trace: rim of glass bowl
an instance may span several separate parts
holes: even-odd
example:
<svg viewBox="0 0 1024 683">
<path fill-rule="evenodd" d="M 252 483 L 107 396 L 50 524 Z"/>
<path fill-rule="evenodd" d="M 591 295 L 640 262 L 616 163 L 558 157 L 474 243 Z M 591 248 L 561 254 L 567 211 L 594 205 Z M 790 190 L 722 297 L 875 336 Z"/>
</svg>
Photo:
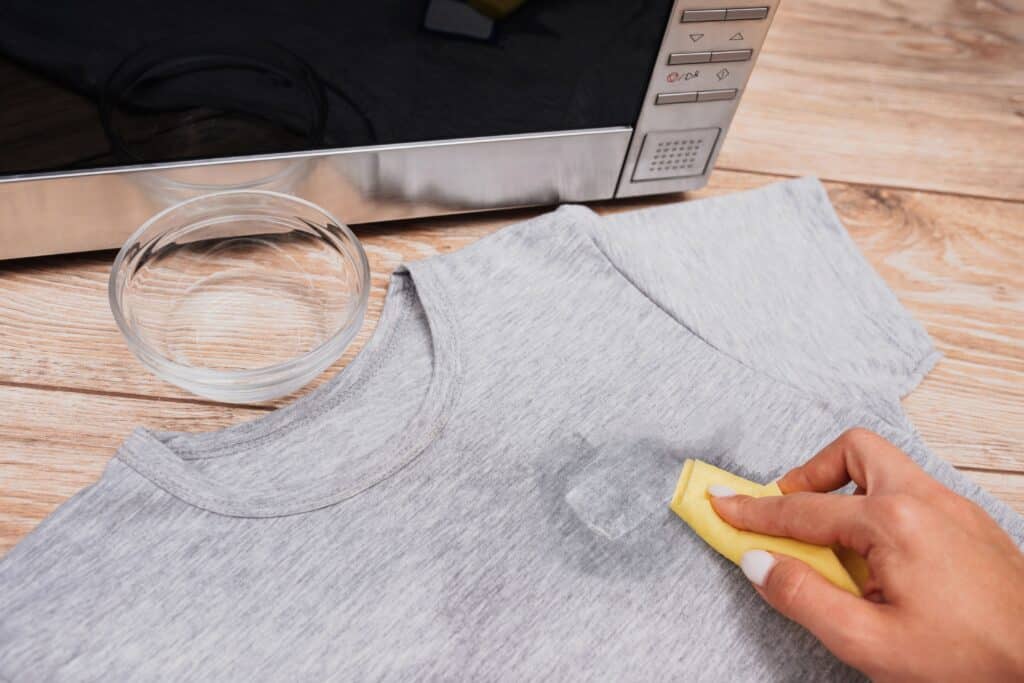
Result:
<svg viewBox="0 0 1024 683">
<path fill-rule="evenodd" d="M 327 361 L 319 372 L 341 355 L 361 326 L 367 309 L 370 285 L 370 270 L 365 251 L 358 239 L 350 229 L 324 208 L 296 196 L 266 190 L 236 189 L 201 195 L 175 204 L 157 213 L 140 226 L 123 244 L 113 263 L 108 281 L 108 301 L 117 326 L 133 354 L 160 377 L 198 394 L 193 385 L 243 395 L 258 390 L 286 384 Z M 299 204 L 322 215 L 348 239 L 355 252 L 342 246 L 340 250 L 349 254 L 360 273 L 360 291 L 358 304 L 352 316 L 327 339 L 315 348 L 281 363 L 248 370 L 223 370 L 185 365 L 164 356 L 144 341 L 127 322 L 122 305 L 122 286 L 127 280 L 125 269 L 129 251 L 137 247 L 140 240 L 153 224 L 188 205 L 241 195 L 257 195 L 288 203 Z M 167 233 L 159 233 L 152 238 L 157 239 Z"/>
</svg>

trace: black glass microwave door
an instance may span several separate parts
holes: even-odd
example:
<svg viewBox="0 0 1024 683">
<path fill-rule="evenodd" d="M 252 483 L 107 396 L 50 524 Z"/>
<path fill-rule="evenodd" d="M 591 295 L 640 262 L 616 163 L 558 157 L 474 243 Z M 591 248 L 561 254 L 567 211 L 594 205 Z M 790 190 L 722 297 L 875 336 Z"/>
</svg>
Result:
<svg viewBox="0 0 1024 683">
<path fill-rule="evenodd" d="M 639 2 L 579 0 L 396 0 L 299 2 L 179 0 L 158 3 L 117 0 L 45 2 L 18 0 L 5 3 L 0 29 L 0 176 L 355 146 L 630 125 L 635 122 L 671 4 L 670 0 Z"/>
</svg>

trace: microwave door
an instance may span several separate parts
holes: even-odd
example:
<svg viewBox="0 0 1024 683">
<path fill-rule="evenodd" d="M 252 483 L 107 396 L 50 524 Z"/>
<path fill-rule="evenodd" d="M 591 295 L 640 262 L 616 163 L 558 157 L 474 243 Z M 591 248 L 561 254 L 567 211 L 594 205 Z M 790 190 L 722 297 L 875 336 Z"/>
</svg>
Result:
<svg viewBox="0 0 1024 683">
<path fill-rule="evenodd" d="M 661 0 L 631 3 L 584 0 L 395 0 L 282 3 L 267 0 L 215 3 L 193 0 L 142 4 L 121 0 L 64 4 L 60 9 L 30 0 L 10 0 L 0 27 L 0 80 L 6 103 L 0 110 L 0 202 L 20 219 L 0 224 L 0 258 L 118 246 L 134 228 L 162 207 L 206 192 L 243 187 L 296 193 L 327 207 L 349 223 L 503 207 L 605 199 L 621 194 L 671 191 L 682 186 L 636 177 L 633 168 L 645 152 L 636 130 L 640 121 L 663 126 L 649 104 L 669 39 L 679 29 L 684 2 Z M 689 128 L 724 128 L 697 122 Z"/>
</svg>

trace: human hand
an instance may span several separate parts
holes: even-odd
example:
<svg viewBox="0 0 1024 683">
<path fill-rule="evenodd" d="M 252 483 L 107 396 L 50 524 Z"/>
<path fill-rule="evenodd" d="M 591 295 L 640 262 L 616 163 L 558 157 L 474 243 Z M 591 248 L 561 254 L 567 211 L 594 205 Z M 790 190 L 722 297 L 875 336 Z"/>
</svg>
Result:
<svg viewBox="0 0 1024 683">
<path fill-rule="evenodd" d="M 712 505 L 723 519 L 736 528 L 828 546 L 839 544 L 864 556 L 872 574 L 861 599 L 839 589 L 798 559 L 757 550 L 747 552 L 740 566 L 762 596 L 778 611 L 805 627 L 839 658 L 878 681 L 951 680 L 1024 680 L 1024 554 L 983 509 L 935 481 L 898 448 L 869 430 L 849 430 L 803 465 L 789 472 L 778 483 L 785 496 L 753 498 L 711 486 Z M 828 494 L 853 480 L 859 495 Z"/>
</svg>

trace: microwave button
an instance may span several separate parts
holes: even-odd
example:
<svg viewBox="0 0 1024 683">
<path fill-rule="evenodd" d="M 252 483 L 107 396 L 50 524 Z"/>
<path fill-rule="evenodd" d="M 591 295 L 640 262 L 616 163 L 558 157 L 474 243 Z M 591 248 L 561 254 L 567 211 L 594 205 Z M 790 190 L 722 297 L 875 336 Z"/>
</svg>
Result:
<svg viewBox="0 0 1024 683">
<path fill-rule="evenodd" d="M 735 8 L 725 10 L 726 13 L 725 20 L 731 21 L 736 20 L 753 20 L 766 19 L 768 12 L 768 7 L 751 7 L 749 8 Z"/>
<path fill-rule="evenodd" d="M 743 50 L 729 50 L 712 52 L 710 62 L 727 62 L 746 61 L 750 59 L 753 51 L 749 49 Z"/>
<path fill-rule="evenodd" d="M 698 96 L 698 92 L 682 92 L 680 93 L 661 93 L 657 95 L 655 102 L 656 105 L 687 103 L 697 102 Z"/>
<path fill-rule="evenodd" d="M 722 89 L 720 90 L 715 90 L 701 91 L 697 93 L 699 102 L 730 100 L 735 98 L 737 93 L 737 89 Z"/>
<path fill-rule="evenodd" d="M 713 21 L 722 21 L 726 19 L 727 9 L 702 9 L 698 10 L 684 10 L 681 21 L 685 23 Z"/>
<path fill-rule="evenodd" d="M 668 64 L 672 65 L 702 63 L 706 63 L 712 61 L 712 53 L 707 51 L 702 52 L 694 52 L 672 53 L 669 56 Z M 729 51 L 732 52 L 739 52 L 737 51 Z"/>
</svg>

